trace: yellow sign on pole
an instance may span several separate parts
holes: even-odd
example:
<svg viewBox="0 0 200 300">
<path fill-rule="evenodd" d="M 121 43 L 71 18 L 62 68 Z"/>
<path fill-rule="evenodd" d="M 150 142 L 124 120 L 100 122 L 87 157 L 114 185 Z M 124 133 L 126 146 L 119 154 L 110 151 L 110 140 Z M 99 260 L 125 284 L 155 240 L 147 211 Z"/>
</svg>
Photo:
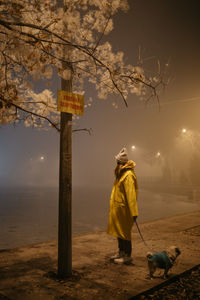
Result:
<svg viewBox="0 0 200 300">
<path fill-rule="evenodd" d="M 84 96 L 79 94 L 76 94 L 69 92 L 61 90 L 58 90 L 57 93 L 57 107 L 58 111 L 65 112 L 73 114 L 77 114 L 82 115 L 84 114 Z"/>
</svg>

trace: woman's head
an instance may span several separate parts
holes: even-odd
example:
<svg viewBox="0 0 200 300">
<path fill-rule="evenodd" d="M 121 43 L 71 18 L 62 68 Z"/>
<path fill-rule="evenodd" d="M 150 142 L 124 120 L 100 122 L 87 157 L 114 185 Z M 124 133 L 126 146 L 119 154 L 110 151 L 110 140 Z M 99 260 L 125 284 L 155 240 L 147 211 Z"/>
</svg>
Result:
<svg viewBox="0 0 200 300">
<path fill-rule="evenodd" d="M 117 164 L 117 165 L 114 172 L 115 174 L 116 179 L 119 180 L 123 172 L 122 170 L 123 170 L 124 165 L 128 162 L 127 149 L 124 147 L 115 157 Z"/>
<path fill-rule="evenodd" d="M 125 146 L 115 157 L 115 158 L 117 162 L 117 164 L 124 164 L 128 162 L 127 148 L 126 150 Z"/>
</svg>

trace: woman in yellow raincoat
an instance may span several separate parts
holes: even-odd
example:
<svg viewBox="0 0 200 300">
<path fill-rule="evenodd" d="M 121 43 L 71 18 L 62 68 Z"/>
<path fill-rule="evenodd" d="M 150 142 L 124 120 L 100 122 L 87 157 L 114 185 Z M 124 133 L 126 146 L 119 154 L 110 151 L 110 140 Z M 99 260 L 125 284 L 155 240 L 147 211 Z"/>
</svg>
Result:
<svg viewBox="0 0 200 300">
<path fill-rule="evenodd" d="M 112 191 L 110 201 L 109 220 L 107 233 L 118 238 L 118 246 L 119 250 L 117 254 L 111 258 L 115 263 L 129 263 L 132 261 L 131 254 L 132 250 L 131 237 L 131 231 L 133 224 L 136 219 L 138 215 L 137 198 L 137 179 L 134 170 L 135 164 L 132 160 L 128 160 L 126 148 L 123 148 L 117 156 L 115 157 L 117 162 L 117 166 L 115 170 L 115 180 Z"/>
</svg>

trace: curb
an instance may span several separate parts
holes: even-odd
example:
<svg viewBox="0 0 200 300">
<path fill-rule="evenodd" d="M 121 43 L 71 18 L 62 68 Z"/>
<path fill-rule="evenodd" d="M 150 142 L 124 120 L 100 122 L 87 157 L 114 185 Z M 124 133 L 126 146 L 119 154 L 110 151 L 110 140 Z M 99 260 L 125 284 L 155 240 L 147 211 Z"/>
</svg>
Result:
<svg viewBox="0 0 200 300">
<path fill-rule="evenodd" d="M 169 285 L 174 282 L 175 282 L 180 278 L 185 276 L 186 275 L 187 275 L 193 271 L 198 270 L 196 269 L 200 268 L 200 264 L 199 264 L 177 275 L 172 276 L 172 277 L 165 281 L 153 287 L 138 294 L 128 299 L 129 300 L 139 300 L 141 296 L 147 296 L 157 291 L 158 291 L 164 287 L 168 286 Z"/>
</svg>

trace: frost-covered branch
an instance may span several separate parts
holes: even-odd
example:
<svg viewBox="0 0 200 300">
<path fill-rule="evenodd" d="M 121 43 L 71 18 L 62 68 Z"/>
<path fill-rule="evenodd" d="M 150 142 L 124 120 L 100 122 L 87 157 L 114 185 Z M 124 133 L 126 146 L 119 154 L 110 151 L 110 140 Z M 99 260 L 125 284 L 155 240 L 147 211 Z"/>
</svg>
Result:
<svg viewBox="0 0 200 300">
<path fill-rule="evenodd" d="M 120 52 L 114 53 L 109 42 L 103 42 L 103 37 L 113 30 L 113 16 L 120 10 L 126 12 L 128 8 L 127 0 L 65 0 L 65 9 L 58 7 L 56 0 L 9 0 L 0 2 L 0 100 L 0 123 L 16 123 L 23 120 L 26 126 L 45 126 L 46 122 L 59 131 L 59 115 L 57 111 L 56 98 L 50 90 L 45 89 L 39 93 L 35 93 L 34 86 L 43 81 L 50 82 L 55 71 L 62 79 L 68 80 L 73 71 L 73 90 L 79 93 L 84 92 L 84 82 L 90 82 L 95 85 L 99 98 L 106 98 L 112 94 L 121 96 L 127 106 L 127 94 L 135 94 L 149 99 L 153 97 L 158 99 L 158 88 L 161 84 L 162 80 L 160 75 L 149 78 L 145 75 L 144 70 L 139 66 L 126 65 L 124 61 L 124 54 Z"/>
<path fill-rule="evenodd" d="M 41 114 L 41 115 L 32 111 L 26 109 L 12 102 L 7 100 L 4 98 L 0 96 L 0 109 L 4 108 L 3 107 L 3 103 L 5 103 L 5 106 L 8 108 L 14 109 L 13 114 L 9 114 L 12 115 L 17 116 L 18 114 L 18 109 L 20 112 L 24 112 L 26 114 L 24 118 L 24 119 L 21 118 L 23 117 L 18 118 L 19 120 L 27 120 L 27 118 L 31 118 L 33 124 L 37 124 L 38 127 L 40 123 L 40 119 L 44 119 L 45 120 L 54 128 L 58 131 L 60 131 L 60 128 L 57 126 L 60 125 L 53 122 L 43 114 Z M 6 113 L 3 119 L 2 117 L 3 124 L 5 122 L 6 124 Z M 35 116 L 38 119 L 34 119 Z M 38 121 L 39 119 L 39 123 L 37 123 Z M 9 117 L 8 120 L 9 122 Z"/>
</svg>

